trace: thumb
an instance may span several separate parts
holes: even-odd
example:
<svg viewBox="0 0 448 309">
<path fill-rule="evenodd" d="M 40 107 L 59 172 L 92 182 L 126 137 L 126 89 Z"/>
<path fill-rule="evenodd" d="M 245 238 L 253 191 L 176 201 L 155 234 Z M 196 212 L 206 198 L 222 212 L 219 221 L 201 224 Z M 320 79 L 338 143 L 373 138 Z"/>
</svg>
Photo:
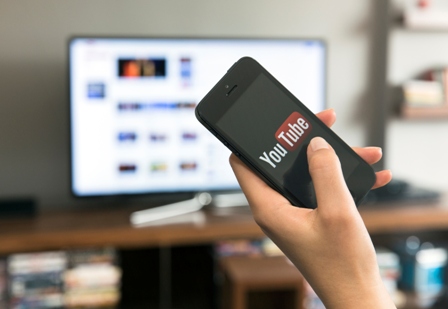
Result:
<svg viewBox="0 0 448 309">
<path fill-rule="evenodd" d="M 311 140 L 307 150 L 309 170 L 314 186 L 317 200 L 318 208 L 326 211 L 335 211 L 339 212 L 342 208 L 351 207 L 355 207 L 354 202 L 345 182 L 341 168 L 340 162 L 333 148 L 321 137 L 316 137 Z"/>
</svg>

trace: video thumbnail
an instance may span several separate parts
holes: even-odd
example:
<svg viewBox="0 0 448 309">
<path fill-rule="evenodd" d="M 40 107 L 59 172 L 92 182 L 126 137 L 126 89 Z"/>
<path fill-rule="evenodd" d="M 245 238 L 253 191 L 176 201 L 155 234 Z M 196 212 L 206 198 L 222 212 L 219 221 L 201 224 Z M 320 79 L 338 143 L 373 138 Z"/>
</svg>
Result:
<svg viewBox="0 0 448 309">
<path fill-rule="evenodd" d="M 152 132 L 154 133 L 150 133 L 149 138 L 151 142 L 157 142 L 155 143 L 164 142 L 168 139 L 168 137 L 166 133 L 160 133 Z"/>
<path fill-rule="evenodd" d="M 164 162 L 153 162 L 152 164 L 151 162 L 150 168 L 151 172 L 166 172 L 168 169 L 168 164 Z"/>
<path fill-rule="evenodd" d="M 137 168 L 138 167 L 134 164 L 120 164 L 119 167 L 119 172 L 122 173 L 132 173 L 136 172 Z"/>
<path fill-rule="evenodd" d="M 121 111 L 136 111 L 141 109 L 142 107 L 140 103 L 119 103 L 118 106 L 118 110 Z"/>
<path fill-rule="evenodd" d="M 196 170 L 198 166 L 197 162 L 193 161 L 185 161 L 180 163 L 179 167 L 181 171 L 194 171 Z"/>
<path fill-rule="evenodd" d="M 182 134 L 182 140 L 188 142 L 197 140 L 197 133 L 193 132 L 185 132 L 183 133 Z"/>
<path fill-rule="evenodd" d="M 159 110 L 180 109 L 184 110 L 187 109 L 194 109 L 198 103 L 192 102 L 121 102 L 116 106 L 120 112 L 124 112 L 133 111 L 131 112 L 146 110 Z"/>
<path fill-rule="evenodd" d="M 118 140 L 121 142 L 132 142 L 136 141 L 137 137 L 137 134 L 134 132 L 119 132 L 118 135 Z"/>
<path fill-rule="evenodd" d="M 166 77 L 166 59 L 161 58 L 159 59 L 118 59 L 118 76 L 122 78 L 152 77 Z"/>
<path fill-rule="evenodd" d="M 180 74 L 182 79 L 190 79 L 192 75 L 191 59 L 185 57 L 180 59 Z"/>
<path fill-rule="evenodd" d="M 89 83 L 87 86 L 87 97 L 91 99 L 101 99 L 105 97 L 105 84 L 103 83 Z"/>
</svg>

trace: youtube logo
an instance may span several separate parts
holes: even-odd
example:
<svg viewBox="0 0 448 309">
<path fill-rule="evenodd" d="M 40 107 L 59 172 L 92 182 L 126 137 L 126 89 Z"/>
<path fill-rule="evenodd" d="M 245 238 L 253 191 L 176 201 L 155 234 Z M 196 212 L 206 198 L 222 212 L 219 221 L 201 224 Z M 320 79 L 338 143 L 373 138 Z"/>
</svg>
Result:
<svg viewBox="0 0 448 309">
<path fill-rule="evenodd" d="M 288 153 L 288 151 L 292 152 L 299 146 L 308 135 L 312 128 L 311 124 L 301 114 L 297 112 L 293 112 L 284 122 L 275 133 L 275 137 L 278 142 L 271 151 L 267 152 L 263 152 L 259 159 L 267 163 L 274 168 L 276 168 L 277 164 L 281 162 L 283 157 L 285 157 Z"/>
<path fill-rule="evenodd" d="M 293 112 L 285 121 L 280 127 L 275 134 L 276 138 L 280 144 L 290 151 L 294 151 L 302 142 L 310 132 L 312 128 L 310 123 L 298 112 Z"/>
</svg>

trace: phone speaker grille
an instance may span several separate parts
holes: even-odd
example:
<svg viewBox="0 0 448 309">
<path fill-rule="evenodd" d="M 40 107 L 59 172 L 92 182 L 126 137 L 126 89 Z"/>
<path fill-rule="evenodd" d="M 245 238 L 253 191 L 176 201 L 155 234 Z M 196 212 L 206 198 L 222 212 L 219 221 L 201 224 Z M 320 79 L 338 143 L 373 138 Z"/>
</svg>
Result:
<svg viewBox="0 0 448 309">
<path fill-rule="evenodd" d="M 227 92 L 226 96 L 230 96 L 236 89 L 236 88 L 239 86 L 235 85 Z"/>
</svg>

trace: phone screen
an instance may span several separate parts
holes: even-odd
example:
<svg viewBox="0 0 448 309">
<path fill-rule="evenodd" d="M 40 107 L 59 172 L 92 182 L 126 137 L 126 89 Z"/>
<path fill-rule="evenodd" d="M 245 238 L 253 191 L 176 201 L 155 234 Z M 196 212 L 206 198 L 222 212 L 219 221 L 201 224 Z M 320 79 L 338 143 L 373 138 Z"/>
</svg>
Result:
<svg viewBox="0 0 448 309">
<path fill-rule="evenodd" d="M 338 141 L 310 116 L 310 112 L 301 108 L 293 99 L 284 92 L 264 74 L 260 73 L 246 90 L 219 120 L 216 124 L 225 137 L 245 156 L 250 158 L 253 164 L 261 171 L 272 176 L 276 182 L 296 197 L 306 206 L 317 207 L 313 186 L 308 169 L 307 154 L 307 146 L 312 138 L 318 136 L 323 137 L 334 149 L 340 159 L 345 179 L 349 177 L 360 163 L 360 159 L 351 153 Z M 244 144 L 244 148 L 237 146 Z"/>
</svg>

